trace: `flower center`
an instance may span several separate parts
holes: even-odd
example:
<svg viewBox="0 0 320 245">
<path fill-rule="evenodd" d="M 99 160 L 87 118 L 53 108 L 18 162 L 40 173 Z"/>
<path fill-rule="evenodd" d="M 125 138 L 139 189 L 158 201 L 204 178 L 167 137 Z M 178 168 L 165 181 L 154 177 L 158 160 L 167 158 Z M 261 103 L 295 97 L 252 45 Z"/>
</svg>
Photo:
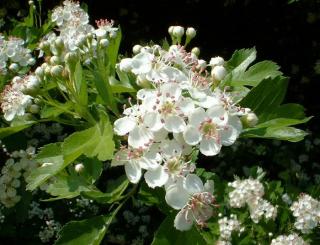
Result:
<svg viewBox="0 0 320 245">
<path fill-rule="evenodd" d="M 215 124 L 213 123 L 211 119 L 205 120 L 207 121 L 202 122 L 199 128 L 200 132 L 204 135 L 204 137 L 208 139 L 216 137 L 217 133 L 217 128 Z"/>
<path fill-rule="evenodd" d="M 179 173 L 181 172 L 181 168 L 183 167 L 181 159 L 178 157 L 174 157 L 172 158 L 166 162 L 166 167 L 170 173 L 175 174 Z"/>
<path fill-rule="evenodd" d="M 175 105 L 171 102 L 167 101 L 162 105 L 161 109 L 161 113 L 165 114 L 169 114 L 173 113 L 175 109 Z"/>
<path fill-rule="evenodd" d="M 132 149 L 128 151 L 128 159 L 138 159 L 142 157 L 143 155 L 143 149 L 141 148 L 137 148 L 139 149 Z"/>
</svg>

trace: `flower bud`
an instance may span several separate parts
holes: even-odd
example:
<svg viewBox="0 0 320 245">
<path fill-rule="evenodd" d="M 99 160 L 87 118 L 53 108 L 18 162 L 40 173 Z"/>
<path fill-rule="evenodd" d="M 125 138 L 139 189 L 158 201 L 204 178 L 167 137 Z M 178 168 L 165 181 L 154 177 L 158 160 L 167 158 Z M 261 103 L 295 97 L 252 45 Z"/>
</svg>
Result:
<svg viewBox="0 0 320 245">
<path fill-rule="evenodd" d="M 40 66 L 36 68 L 35 73 L 39 78 L 42 78 L 44 75 L 44 69 Z"/>
<path fill-rule="evenodd" d="M 201 70 L 199 69 L 205 69 L 207 65 L 206 61 L 201 59 L 199 60 L 198 61 L 197 69 Z"/>
<path fill-rule="evenodd" d="M 117 32 L 113 31 L 115 32 L 110 32 L 110 34 L 109 35 L 111 39 L 115 39 L 117 36 Z"/>
<path fill-rule="evenodd" d="M 133 54 L 138 54 L 141 50 L 142 46 L 140 45 L 134 45 L 132 50 L 133 52 Z"/>
<path fill-rule="evenodd" d="M 171 37 L 173 34 L 173 32 L 174 26 L 171 26 L 168 28 L 168 32 Z"/>
<path fill-rule="evenodd" d="M 54 42 L 55 46 L 58 50 L 63 50 L 64 46 L 64 43 L 61 37 L 57 37 Z"/>
<path fill-rule="evenodd" d="M 78 61 L 78 57 L 77 53 L 73 52 L 68 52 L 65 56 L 65 62 L 70 63 L 76 63 Z"/>
<path fill-rule="evenodd" d="M 9 69 L 14 72 L 17 72 L 19 69 L 19 65 L 15 63 L 11 63 L 13 64 L 10 64 Z"/>
<path fill-rule="evenodd" d="M 51 65 L 50 67 L 49 65 L 45 67 L 44 72 L 46 76 L 51 76 Z"/>
<path fill-rule="evenodd" d="M 99 43 L 100 43 L 100 46 L 105 48 L 106 47 L 109 45 L 109 40 L 104 38 L 105 39 L 101 39 Z"/>
<path fill-rule="evenodd" d="M 223 66 L 224 64 L 224 59 L 222 57 L 218 56 L 217 57 L 211 58 L 210 63 L 209 61 L 209 65 L 214 67 L 215 66 Z"/>
<path fill-rule="evenodd" d="M 52 56 L 50 59 L 50 64 L 53 65 L 57 65 L 61 63 L 61 61 L 59 57 L 57 56 Z"/>
<path fill-rule="evenodd" d="M 34 104 L 32 104 L 28 109 L 29 112 L 33 114 L 35 114 L 39 113 L 40 109 L 40 107 L 38 105 Z"/>
<path fill-rule="evenodd" d="M 212 72 L 211 70 L 211 74 L 214 80 L 220 81 L 223 80 L 227 73 L 226 69 L 222 66 L 218 65 L 220 66 L 217 66 L 213 67 Z"/>
<path fill-rule="evenodd" d="M 258 122 L 258 118 L 255 113 L 251 112 L 249 112 L 249 113 L 241 117 L 241 120 L 244 125 L 244 126 L 249 127 L 254 127 Z"/>
<path fill-rule="evenodd" d="M 200 49 L 198 47 L 194 47 L 191 51 L 191 53 L 195 54 L 197 57 L 200 55 Z"/>
<path fill-rule="evenodd" d="M 194 38 L 196 35 L 196 31 L 193 27 L 189 27 L 188 29 L 187 27 L 186 34 L 187 38 L 191 39 L 190 40 Z"/>
<path fill-rule="evenodd" d="M 78 174 L 79 173 L 83 172 L 84 168 L 85 168 L 83 164 L 81 163 L 79 163 L 75 165 L 75 170 Z"/>
<path fill-rule="evenodd" d="M 48 51 L 46 50 L 50 49 L 50 43 L 47 41 L 43 41 L 39 44 L 39 48 L 44 51 Z"/>
<path fill-rule="evenodd" d="M 173 29 L 173 36 L 174 36 L 179 39 L 180 38 L 184 35 L 184 28 L 180 26 L 174 26 Z"/>
<path fill-rule="evenodd" d="M 143 88 L 148 88 L 150 87 L 150 83 L 146 78 L 144 74 L 141 74 L 137 76 L 137 80 L 136 81 L 137 85 Z"/>
<path fill-rule="evenodd" d="M 62 76 L 63 71 L 63 67 L 60 65 L 54 65 L 56 66 L 52 66 L 50 70 L 50 74 L 54 77 L 58 77 Z"/>
<path fill-rule="evenodd" d="M 131 63 L 132 65 L 132 59 L 130 58 L 125 58 L 121 60 L 119 66 L 120 71 L 126 72 L 130 72 L 132 68 Z"/>
<path fill-rule="evenodd" d="M 29 64 L 27 65 L 33 66 L 36 62 L 37 61 L 33 58 L 29 58 L 27 63 Z"/>
</svg>

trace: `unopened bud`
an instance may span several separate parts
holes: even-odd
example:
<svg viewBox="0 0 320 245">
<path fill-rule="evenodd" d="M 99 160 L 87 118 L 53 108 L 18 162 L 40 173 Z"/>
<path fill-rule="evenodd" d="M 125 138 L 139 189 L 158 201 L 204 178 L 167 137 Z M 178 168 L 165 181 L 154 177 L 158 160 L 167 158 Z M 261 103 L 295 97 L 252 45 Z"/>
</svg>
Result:
<svg viewBox="0 0 320 245">
<path fill-rule="evenodd" d="M 63 67 L 60 65 L 54 65 L 56 66 L 52 66 L 50 70 L 50 74 L 54 77 L 58 77 L 62 76 L 63 71 Z"/>
<path fill-rule="evenodd" d="M 31 104 L 33 105 L 30 105 L 29 110 L 30 113 L 35 114 L 39 113 L 40 109 L 41 108 L 37 105 L 35 104 Z"/>
<path fill-rule="evenodd" d="M 197 69 L 201 70 L 199 69 L 205 69 L 207 65 L 206 61 L 201 59 L 199 60 L 198 61 Z"/>
<path fill-rule="evenodd" d="M 174 26 L 173 29 L 173 36 L 174 36 L 179 39 L 184 35 L 184 28 L 180 26 Z"/>
<path fill-rule="evenodd" d="M 191 40 L 192 39 L 196 36 L 196 30 L 192 27 L 188 27 L 190 28 L 187 28 L 186 32 L 186 36 Z"/>
<path fill-rule="evenodd" d="M 251 112 L 249 112 L 249 113 L 241 117 L 241 120 L 244 125 L 244 126 L 249 127 L 254 127 L 258 122 L 258 118 L 255 113 Z"/>
<path fill-rule="evenodd" d="M 173 34 L 173 32 L 174 26 L 171 26 L 168 28 L 168 32 L 171 37 Z"/>
<path fill-rule="evenodd" d="M 136 81 L 138 86 L 145 88 L 149 88 L 150 87 L 150 83 L 146 78 L 144 74 L 141 74 L 137 76 L 137 80 Z"/>
<path fill-rule="evenodd" d="M 44 75 L 44 71 L 42 67 L 40 66 L 36 68 L 35 73 L 39 78 L 42 78 Z"/>
<path fill-rule="evenodd" d="M 106 47 L 109 45 L 109 40 L 107 39 L 101 39 L 100 42 L 100 46 L 105 48 Z"/>
<path fill-rule="evenodd" d="M 134 45 L 132 50 L 133 52 L 133 54 L 138 54 L 141 50 L 142 46 L 140 45 Z"/>
<path fill-rule="evenodd" d="M 75 65 L 77 62 L 79 58 L 77 53 L 75 52 L 68 52 L 65 56 L 65 62 L 70 66 L 75 66 Z"/>
<path fill-rule="evenodd" d="M 223 66 L 224 64 L 224 59 L 222 57 L 218 56 L 216 57 L 211 58 L 210 63 L 209 61 L 209 65 L 214 67 L 215 66 Z"/>
<path fill-rule="evenodd" d="M 29 63 L 27 64 L 33 66 L 36 62 L 37 61 L 33 58 L 29 58 L 27 63 Z"/>
<path fill-rule="evenodd" d="M 217 66 L 213 67 L 213 68 L 211 72 L 211 74 L 214 80 L 220 81 L 223 80 L 227 73 L 226 69 L 222 66 Z"/>
<path fill-rule="evenodd" d="M 130 58 L 125 58 L 121 60 L 119 66 L 120 71 L 126 72 L 130 72 L 132 68 L 131 63 L 132 65 L 132 59 Z"/>
<path fill-rule="evenodd" d="M 62 50 L 64 47 L 64 43 L 61 37 L 57 37 L 54 42 L 55 46 L 58 50 Z"/>
<path fill-rule="evenodd" d="M 83 164 L 81 163 L 79 163 L 75 165 L 75 170 L 78 174 L 79 173 L 83 172 L 84 168 L 85 168 Z"/>
<path fill-rule="evenodd" d="M 13 64 L 10 64 L 9 69 L 14 72 L 17 72 L 19 69 L 19 65 L 15 63 L 11 63 Z"/>
<path fill-rule="evenodd" d="M 198 47 L 194 47 L 191 51 L 191 53 L 192 53 L 198 57 L 200 54 L 200 49 Z"/>
<path fill-rule="evenodd" d="M 53 65 L 57 65 L 61 63 L 61 61 L 59 57 L 57 56 L 52 56 L 50 59 L 50 64 Z"/>
</svg>

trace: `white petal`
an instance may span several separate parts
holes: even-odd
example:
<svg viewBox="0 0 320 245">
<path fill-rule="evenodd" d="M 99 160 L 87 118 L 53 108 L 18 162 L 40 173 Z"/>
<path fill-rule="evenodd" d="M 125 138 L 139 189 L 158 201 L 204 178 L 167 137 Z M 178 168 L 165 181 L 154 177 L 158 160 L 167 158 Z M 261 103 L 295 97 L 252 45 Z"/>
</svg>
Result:
<svg viewBox="0 0 320 245">
<path fill-rule="evenodd" d="M 221 104 L 220 100 L 217 98 L 213 96 L 205 96 L 205 97 L 201 99 L 196 103 L 200 106 L 204 108 L 209 108 L 216 105 Z"/>
<path fill-rule="evenodd" d="M 154 57 L 153 55 L 147 52 L 142 52 L 132 58 L 131 66 L 132 68 L 132 72 L 137 75 L 142 74 L 148 73 L 152 68 L 152 61 Z"/>
<path fill-rule="evenodd" d="M 166 193 L 165 197 L 166 201 L 172 208 L 176 209 L 180 209 L 184 207 L 187 203 L 190 197 L 189 193 L 183 188 L 182 183 L 181 184 L 179 180 L 176 184 L 173 184 L 167 187 L 166 189 Z"/>
<path fill-rule="evenodd" d="M 145 180 L 149 187 L 154 188 L 163 186 L 168 181 L 168 177 L 169 177 L 167 173 L 164 169 L 163 166 L 159 165 L 157 168 L 153 169 L 147 170 L 144 176 L 145 178 Z"/>
<path fill-rule="evenodd" d="M 223 105 L 216 105 L 211 107 L 207 110 L 207 114 L 213 121 L 215 123 L 218 125 L 226 125 L 226 124 L 228 120 L 228 115 L 226 111 L 222 106 Z"/>
<path fill-rule="evenodd" d="M 127 161 L 127 155 L 128 157 L 127 151 L 123 150 L 118 151 L 116 154 L 115 154 L 113 159 L 112 160 L 111 165 L 112 167 L 124 165 Z"/>
<path fill-rule="evenodd" d="M 201 139 L 201 135 L 198 129 L 190 125 L 188 125 L 183 133 L 183 136 L 186 143 L 190 145 L 195 145 L 199 143 Z"/>
<path fill-rule="evenodd" d="M 202 139 L 201 143 L 200 141 L 200 146 L 199 148 L 201 153 L 205 155 L 206 156 L 213 156 L 218 154 L 219 153 L 221 148 L 221 144 L 219 144 L 213 139 Z"/>
<path fill-rule="evenodd" d="M 203 121 L 204 121 L 207 116 L 206 111 L 205 113 L 204 109 L 199 107 L 200 108 L 197 108 L 191 113 L 189 117 L 189 121 L 190 125 L 195 126 L 193 127 L 198 128 Z"/>
<path fill-rule="evenodd" d="M 16 111 L 12 110 L 8 110 L 4 113 L 4 117 L 6 121 L 12 121 L 16 114 Z"/>
<path fill-rule="evenodd" d="M 143 127 L 139 126 L 137 127 L 135 127 L 129 134 L 128 141 L 129 145 L 133 147 L 133 148 L 146 147 L 146 144 L 149 144 L 153 136 L 151 132 L 147 129 Z"/>
<path fill-rule="evenodd" d="M 128 178 L 130 182 L 135 184 L 139 182 L 140 179 L 142 174 L 140 166 L 134 161 L 131 161 L 125 164 L 125 171 Z"/>
<path fill-rule="evenodd" d="M 168 131 L 163 128 L 157 131 L 153 132 L 154 136 L 154 141 L 158 142 L 163 140 L 167 137 L 168 133 Z"/>
<path fill-rule="evenodd" d="M 183 183 L 184 188 L 187 190 L 190 195 L 194 194 L 195 193 L 199 193 L 204 191 L 204 186 L 201 179 L 196 175 L 194 174 L 191 174 L 187 175 Z"/>
<path fill-rule="evenodd" d="M 193 219 L 191 215 L 188 211 L 187 215 L 186 212 L 183 210 L 182 210 L 178 212 L 174 220 L 174 226 L 177 230 L 184 231 L 190 230 L 193 224 Z"/>
<path fill-rule="evenodd" d="M 165 122 L 164 126 L 167 131 L 175 133 L 183 132 L 185 129 L 186 125 L 185 121 L 181 117 L 173 115 L 171 116 L 167 116 L 169 117 L 165 118 Z"/>
<path fill-rule="evenodd" d="M 183 114 L 187 116 L 193 112 L 194 110 L 195 105 L 194 104 L 193 100 L 189 98 L 184 98 L 186 99 L 180 100 L 177 104 L 177 105 L 183 113 Z"/>
<path fill-rule="evenodd" d="M 155 94 L 155 90 L 149 89 L 140 89 L 137 93 L 137 97 L 138 99 L 143 100 L 147 98 L 147 97 L 154 96 Z"/>
<path fill-rule="evenodd" d="M 226 129 L 220 131 L 222 145 L 228 146 L 233 144 L 236 140 L 240 134 L 242 130 L 242 125 L 240 119 L 236 116 L 231 116 L 233 117 L 229 117 L 228 124 L 226 127 Z"/>
<path fill-rule="evenodd" d="M 168 97 L 167 95 L 169 95 L 169 97 L 177 101 L 181 95 L 181 89 L 177 83 L 165 83 L 161 88 L 160 90 L 163 96 Z"/>
<path fill-rule="evenodd" d="M 144 123 L 144 125 L 150 129 L 152 131 L 158 131 L 163 127 L 163 123 L 162 125 L 160 114 L 156 112 L 149 112 L 147 113 L 146 113 L 143 119 Z"/>
<path fill-rule="evenodd" d="M 185 141 L 183 137 L 183 133 L 177 133 L 179 134 L 174 133 L 173 135 L 175 140 L 177 141 L 182 149 L 182 153 L 183 155 L 187 155 L 191 154 L 192 150 L 192 146 L 188 145 Z"/>
<path fill-rule="evenodd" d="M 114 123 L 114 130 L 116 134 L 121 136 L 125 135 L 131 131 L 133 130 L 136 125 L 136 122 L 134 118 L 130 117 L 122 117 L 124 118 L 117 119 Z"/>
<path fill-rule="evenodd" d="M 180 156 L 182 152 L 182 148 L 179 143 L 175 140 L 174 139 L 172 140 L 167 140 L 163 141 L 161 145 L 161 149 L 163 154 L 166 158 L 170 158 L 174 156 Z"/>
<path fill-rule="evenodd" d="M 120 71 L 127 72 L 131 71 L 132 66 L 131 68 L 132 59 L 130 58 L 125 58 L 121 60 L 119 66 Z"/>
</svg>

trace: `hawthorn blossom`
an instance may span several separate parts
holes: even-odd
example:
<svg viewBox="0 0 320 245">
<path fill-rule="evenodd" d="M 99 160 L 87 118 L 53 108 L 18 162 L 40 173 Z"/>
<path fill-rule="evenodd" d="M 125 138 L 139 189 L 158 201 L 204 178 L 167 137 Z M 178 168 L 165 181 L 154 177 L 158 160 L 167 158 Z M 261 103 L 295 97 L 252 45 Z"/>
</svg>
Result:
<svg viewBox="0 0 320 245">
<path fill-rule="evenodd" d="M 32 97 L 28 95 L 23 94 L 22 92 L 16 89 L 11 85 L 7 85 L 3 91 L 0 96 L 1 108 L 1 109 L 4 114 L 4 118 L 8 121 L 12 121 L 15 117 L 16 116 L 23 116 L 25 113 L 26 108 L 30 105 L 32 101 Z"/>
<path fill-rule="evenodd" d="M 214 207 L 215 199 L 211 192 L 212 190 L 207 189 L 207 186 L 203 185 L 202 181 L 197 175 L 193 174 L 189 174 L 184 178 L 180 178 L 174 183 L 166 186 L 166 194 L 165 198 L 168 204 L 175 209 L 180 209 L 175 218 L 174 223 L 175 228 L 182 231 L 190 229 L 194 223 L 201 226 L 205 226 L 208 219 L 211 218 L 214 212 Z"/>
<path fill-rule="evenodd" d="M 154 127 L 160 129 L 163 127 L 169 132 L 175 133 L 179 133 L 184 131 L 186 127 L 185 119 L 194 108 L 193 102 L 190 98 L 186 98 L 182 96 L 182 91 L 178 84 L 172 83 L 167 83 L 160 86 L 159 90 L 149 94 L 146 97 L 142 103 L 148 111 L 152 111 L 149 114 L 152 119 L 154 123 Z"/>
<path fill-rule="evenodd" d="M 229 116 L 228 114 L 221 105 L 217 105 L 210 108 L 206 111 L 200 107 L 196 109 L 190 114 L 189 119 L 189 123 L 186 128 L 183 134 L 186 142 L 191 145 L 196 145 L 200 143 L 199 148 L 201 153 L 207 156 L 211 156 L 215 155 L 219 153 L 222 145 L 229 145 L 233 144 L 239 135 L 242 129 L 242 125 L 239 119 L 235 117 Z"/>
<path fill-rule="evenodd" d="M 139 149 L 122 147 L 115 155 L 112 161 L 111 166 L 117 166 L 124 165 L 126 174 L 130 182 L 134 183 L 138 183 L 142 175 L 142 170 L 144 169 L 146 170 L 152 168 L 156 168 L 162 160 L 160 155 L 155 149 L 155 147 L 145 148 L 137 148 Z"/>
</svg>

